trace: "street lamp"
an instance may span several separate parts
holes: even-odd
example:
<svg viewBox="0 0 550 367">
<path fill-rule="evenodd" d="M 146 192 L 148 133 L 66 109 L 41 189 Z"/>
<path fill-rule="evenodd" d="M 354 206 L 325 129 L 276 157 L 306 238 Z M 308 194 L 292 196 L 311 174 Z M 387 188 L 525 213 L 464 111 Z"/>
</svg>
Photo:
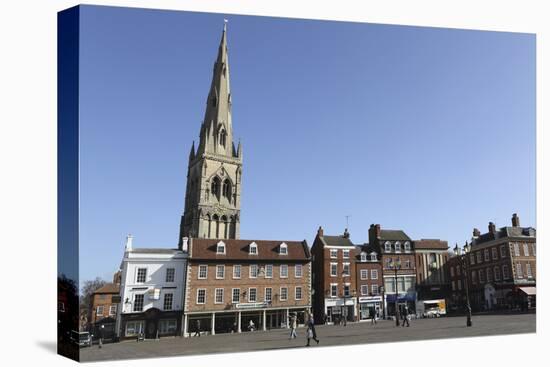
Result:
<svg viewBox="0 0 550 367">
<path fill-rule="evenodd" d="M 470 251 L 470 245 L 466 242 L 464 249 L 464 254 L 462 254 L 460 249 L 458 248 L 458 244 L 455 245 L 454 252 L 458 258 L 462 272 L 464 281 L 464 285 L 466 296 L 466 309 L 467 313 L 466 326 L 471 327 L 472 326 L 471 315 L 471 309 L 469 295 L 469 269 L 467 260 L 466 256 Z"/>
<path fill-rule="evenodd" d="M 398 292 L 397 273 L 398 271 L 401 267 L 401 263 L 399 258 L 398 257 L 394 264 L 394 262 L 392 258 L 389 263 L 389 268 L 394 270 L 395 288 L 395 308 L 396 322 L 396 326 L 399 326 L 399 317 L 398 296 Z"/>
<path fill-rule="evenodd" d="M 342 271 L 343 283 L 343 294 L 344 304 L 342 310 L 342 314 L 344 323 L 343 326 L 347 326 L 347 301 L 346 284 L 345 279 L 350 276 L 349 271 L 348 272 L 344 271 Z M 350 287 L 348 287 L 348 292 L 350 292 Z"/>
</svg>

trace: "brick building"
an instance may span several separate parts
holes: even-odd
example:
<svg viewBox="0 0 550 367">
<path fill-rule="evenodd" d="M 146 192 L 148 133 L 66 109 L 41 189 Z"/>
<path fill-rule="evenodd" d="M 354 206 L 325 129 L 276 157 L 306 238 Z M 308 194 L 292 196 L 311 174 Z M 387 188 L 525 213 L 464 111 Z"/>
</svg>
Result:
<svg viewBox="0 0 550 367">
<path fill-rule="evenodd" d="M 367 244 L 356 247 L 356 254 L 354 257 L 355 267 L 357 302 L 357 313 L 359 321 L 366 321 L 377 315 L 380 317 L 383 315 L 383 300 L 382 293 L 384 282 L 383 283 L 382 269 L 380 257 L 376 250 Z"/>
<path fill-rule="evenodd" d="M 258 330 L 287 327 L 289 314 L 297 314 L 298 324 L 304 324 L 310 311 L 311 303 L 311 258 L 309 248 L 306 241 L 280 241 L 190 238 L 189 243 L 189 264 L 186 279 L 184 335 L 192 335 L 198 330 L 209 333 L 242 332 L 247 331 L 251 321 Z"/>
<path fill-rule="evenodd" d="M 402 230 L 382 230 L 379 224 L 371 224 L 369 231 L 369 244 L 374 251 L 381 256 L 382 275 L 384 282 L 384 311 L 385 316 L 392 316 L 396 314 L 396 296 L 399 307 L 407 307 L 411 312 L 415 312 L 417 295 L 416 290 L 416 275 L 415 256 L 413 242 L 409 236 Z M 396 272 L 395 264 L 398 264 Z"/>
<path fill-rule="evenodd" d="M 114 339 L 116 335 L 116 318 L 120 302 L 120 298 L 119 294 L 120 290 L 120 272 L 117 272 L 114 277 L 113 283 L 107 283 L 98 289 L 92 294 L 90 312 L 87 320 L 90 325 L 90 330 L 93 335 L 97 337 L 101 334 L 102 338 L 106 340 Z"/>
<path fill-rule="evenodd" d="M 327 323 L 337 323 L 342 322 L 344 317 L 349 321 L 356 321 L 357 295 L 355 260 L 357 250 L 349 238 L 349 233 L 346 229 L 343 235 L 337 236 L 326 236 L 320 226 L 311 249 L 312 257 L 312 266 L 314 275 L 313 282 L 314 295 L 313 302 L 313 312 L 316 323 L 325 323 L 325 314 Z"/>
<path fill-rule="evenodd" d="M 417 297 L 416 308 L 418 313 L 423 314 L 428 310 L 443 305 L 450 299 L 451 295 L 450 282 L 448 272 L 449 247 L 447 241 L 443 241 L 439 239 L 423 239 L 414 241 L 414 247 L 416 266 L 416 285 Z"/>
<path fill-rule="evenodd" d="M 534 306 L 536 295 L 536 230 L 531 227 L 521 227 L 519 217 L 514 213 L 512 217 L 512 227 L 508 226 L 497 229 L 493 222 L 489 222 L 487 233 L 481 234 L 478 229 L 473 229 L 473 236 L 469 246 L 469 252 L 466 256 L 468 267 L 472 308 L 476 310 L 488 310 L 502 308 Z"/>
</svg>

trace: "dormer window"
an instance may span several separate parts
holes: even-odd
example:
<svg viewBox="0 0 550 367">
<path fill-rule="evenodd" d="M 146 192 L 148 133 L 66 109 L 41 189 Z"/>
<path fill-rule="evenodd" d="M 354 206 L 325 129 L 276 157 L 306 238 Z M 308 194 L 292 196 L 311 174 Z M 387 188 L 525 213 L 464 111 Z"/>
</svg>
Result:
<svg viewBox="0 0 550 367">
<path fill-rule="evenodd" d="M 390 251 L 391 253 L 391 244 L 388 240 L 386 243 L 385 241 L 385 252 L 389 253 Z"/>
<path fill-rule="evenodd" d="M 404 243 L 404 248 L 405 252 L 410 252 L 411 249 L 410 242 L 409 243 L 408 241 Z"/>
<path fill-rule="evenodd" d="M 226 250 L 225 243 L 222 241 L 218 242 L 216 252 L 218 254 L 226 255 Z"/>
<path fill-rule="evenodd" d="M 399 242 L 395 242 L 395 250 L 396 254 L 397 252 L 401 252 L 401 243 Z"/>
<path fill-rule="evenodd" d="M 282 255 L 287 255 L 288 253 L 288 247 L 286 243 L 282 243 L 279 248 L 279 254 Z"/>
<path fill-rule="evenodd" d="M 372 252 L 370 255 L 370 260 L 373 261 L 377 261 L 377 254 L 376 252 Z"/>
<path fill-rule="evenodd" d="M 361 262 L 366 262 L 367 260 L 367 254 L 365 252 L 361 252 Z"/>
<path fill-rule="evenodd" d="M 258 253 L 258 251 L 257 244 L 254 242 L 249 245 L 249 255 L 257 255 Z"/>
</svg>

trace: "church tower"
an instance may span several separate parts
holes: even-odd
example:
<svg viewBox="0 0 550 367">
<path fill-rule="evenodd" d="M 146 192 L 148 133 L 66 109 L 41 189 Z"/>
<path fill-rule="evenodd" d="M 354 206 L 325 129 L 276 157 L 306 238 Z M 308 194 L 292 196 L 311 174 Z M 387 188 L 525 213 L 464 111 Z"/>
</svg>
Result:
<svg viewBox="0 0 550 367">
<path fill-rule="evenodd" d="M 231 111 L 232 101 L 230 86 L 226 26 L 225 24 L 223 31 L 216 61 L 214 64 L 212 81 L 207 99 L 205 115 L 200 130 L 200 139 L 197 149 L 193 143 L 189 157 L 184 213 L 181 219 L 179 245 L 181 246 L 183 237 L 233 239 L 239 239 L 241 181 L 242 169 L 242 148 L 240 141 L 236 149 L 233 140 L 233 132 Z"/>
</svg>

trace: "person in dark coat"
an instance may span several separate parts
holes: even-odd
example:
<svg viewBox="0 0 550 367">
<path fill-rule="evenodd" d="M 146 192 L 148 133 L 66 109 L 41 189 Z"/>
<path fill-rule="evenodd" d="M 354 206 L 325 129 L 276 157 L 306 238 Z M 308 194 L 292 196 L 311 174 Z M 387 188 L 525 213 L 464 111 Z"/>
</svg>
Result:
<svg viewBox="0 0 550 367">
<path fill-rule="evenodd" d="M 405 306 L 402 313 L 403 321 L 402 327 L 404 327 L 406 322 L 408 328 L 410 326 L 409 321 L 409 312 L 408 307 Z"/>
<path fill-rule="evenodd" d="M 311 338 L 316 341 L 317 344 L 319 344 L 319 340 L 316 333 L 315 326 L 313 318 L 310 318 L 308 321 L 308 329 L 311 330 L 311 333 L 307 332 L 308 336 L 308 342 L 307 344 L 309 347 L 309 343 L 310 339 Z M 312 335 L 310 336 L 309 336 L 310 334 Z"/>
<path fill-rule="evenodd" d="M 200 320 L 196 320 L 195 326 L 196 324 L 196 329 L 194 335 L 192 336 L 196 336 L 200 337 Z"/>
</svg>

